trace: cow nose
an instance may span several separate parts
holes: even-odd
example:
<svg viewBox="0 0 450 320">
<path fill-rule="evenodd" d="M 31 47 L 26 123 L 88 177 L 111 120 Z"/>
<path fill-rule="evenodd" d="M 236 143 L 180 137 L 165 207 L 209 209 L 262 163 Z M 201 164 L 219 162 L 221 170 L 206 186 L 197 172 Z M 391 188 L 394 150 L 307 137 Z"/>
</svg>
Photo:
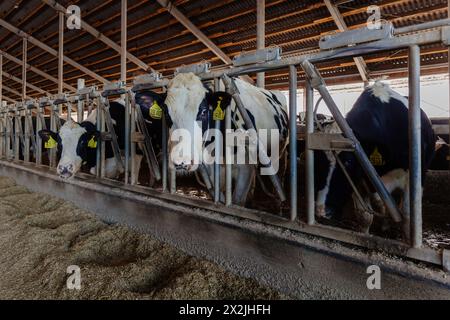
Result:
<svg viewBox="0 0 450 320">
<path fill-rule="evenodd" d="M 73 165 L 72 164 L 65 166 L 59 165 L 58 168 L 58 172 L 60 176 L 60 177 L 65 178 L 70 178 L 73 174 Z"/>
<path fill-rule="evenodd" d="M 188 171 L 192 168 L 193 164 L 192 161 L 182 161 L 179 163 L 174 165 L 177 170 L 184 170 Z"/>
</svg>

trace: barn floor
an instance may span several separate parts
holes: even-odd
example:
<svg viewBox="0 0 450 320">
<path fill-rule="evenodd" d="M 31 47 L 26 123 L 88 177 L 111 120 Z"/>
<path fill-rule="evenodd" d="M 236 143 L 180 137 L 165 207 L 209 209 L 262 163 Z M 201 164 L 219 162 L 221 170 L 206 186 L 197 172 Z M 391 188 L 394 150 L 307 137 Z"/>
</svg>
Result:
<svg viewBox="0 0 450 320">
<path fill-rule="evenodd" d="M 23 187 L 17 186 L 13 180 L 0 177 L 0 299 L 283 299 L 287 297 L 260 285 L 254 281 L 236 276 L 207 261 L 191 257 L 148 236 L 118 225 L 108 225 L 69 203 L 44 194 L 32 193 Z M 71 265 L 77 265 L 81 267 L 82 290 L 67 290 L 66 285 L 66 268 Z"/>
</svg>

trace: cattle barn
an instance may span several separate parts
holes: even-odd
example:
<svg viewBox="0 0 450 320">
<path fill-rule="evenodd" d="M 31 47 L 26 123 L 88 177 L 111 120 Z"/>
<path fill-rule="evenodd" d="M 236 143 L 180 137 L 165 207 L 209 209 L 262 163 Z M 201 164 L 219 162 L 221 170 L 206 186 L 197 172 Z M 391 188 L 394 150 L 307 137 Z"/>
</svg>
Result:
<svg viewBox="0 0 450 320">
<path fill-rule="evenodd" d="M 0 282 L 0 298 L 146 298 L 285 299 L 450 299 L 450 200 L 449 97 L 450 3 L 446 0 L 325 0 L 321 1 L 259 0 L 1 0 L 0 5 L 0 235 Z M 34 270 L 46 269 L 35 279 L 53 279 L 38 291 L 14 288 L 14 281 L 30 273 L 23 264 L 34 260 Z M 227 294 L 195 295 L 198 276 L 210 288 L 212 282 L 230 278 Z M 65 287 L 68 267 L 82 274 L 76 293 L 52 287 Z M 119 268 L 117 281 L 89 274 L 106 268 Z M 32 260 L 36 254 L 25 250 L 38 241 L 47 258 Z M 108 287 L 108 297 L 92 291 L 95 286 Z M 210 264 L 208 276 L 201 269 Z"/>
</svg>

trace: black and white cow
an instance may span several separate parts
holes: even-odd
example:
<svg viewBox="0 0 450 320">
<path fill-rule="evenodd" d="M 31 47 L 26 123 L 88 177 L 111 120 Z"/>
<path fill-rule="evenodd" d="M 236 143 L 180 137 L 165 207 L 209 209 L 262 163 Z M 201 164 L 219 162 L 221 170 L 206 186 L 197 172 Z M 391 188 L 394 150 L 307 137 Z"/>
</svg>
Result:
<svg viewBox="0 0 450 320">
<path fill-rule="evenodd" d="M 46 148 L 45 140 L 41 142 L 42 158 L 44 163 L 49 160 L 47 158 L 48 156 L 48 150 L 50 150 Z M 23 153 L 24 146 L 19 136 L 16 137 L 20 140 L 19 149 L 19 159 L 24 161 L 24 151 Z M 36 125 L 37 117 L 34 115 L 31 116 L 31 121 L 33 128 L 33 132 L 36 132 Z M 16 130 L 16 123 L 15 118 L 12 122 L 13 128 L 12 126 L 13 138 L 14 139 L 16 138 L 15 134 Z M 32 144 L 30 140 L 30 161 L 34 162 L 33 156 L 34 152 Z M 25 131 L 25 116 L 20 116 L 21 125 L 21 129 Z M 50 127 L 51 123 L 50 117 L 44 117 L 44 122 L 46 127 Z M 62 126 L 66 122 L 61 117 L 59 120 Z M 12 148 L 9 152 L 10 152 L 10 157 L 14 157 Z M 58 148 L 57 157 L 60 157 L 61 152 Z M 15 142 L 11 141 L 11 149 L 13 146 Z"/>
<path fill-rule="evenodd" d="M 198 164 L 203 162 L 203 151 L 207 144 L 202 137 L 206 130 L 214 127 L 212 115 L 220 100 L 223 111 L 231 102 L 232 118 L 232 129 L 245 129 L 245 125 L 242 117 L 239 113 L 230 95 L 222 91 L 214 93 L 205 86 L 197 76 L 191 73 L 177 75 L 169 82 L 165 103 L 173 125 L 170 131 L 173 142 L 169 140 L 170 162 L 177 170 L 191 172 L 197 170 Z M 263 129 L 279 131 L 279 155 L 283 155 L 286 151 L 286 146 L 288 142 L 288 119 L 286 98 L 281 92 L 264 90 L 239 79 L 235 79 L 241 98 L 254 126 L 258 130 Z M 233 203 L 244 206 L 250 193 L 251 195 L 255 182 L 256 165 L 236 164 L 233 167 L 234 190 L 233 195 Z M 190 134 L 191 139 L 174 138 L 174 131 L 178 129 L 184 130 Z M 179 154 L 180 149 L 192 151 Z M 223 189 L 224 173 L 221 172 Z M 224 125 L 222 121 L 221 131 L 224 132 Z M 272 152 L 269 145 L 268 152 Z"/>
<path fill-rule="evenodd" d="M 401 194 L 401 210 L 404 216 L 404 235 L 408 238 L 409 226 L 409 155 L 408 122 L 408 99 L 391 89 L 387 84 L 376 82 L 375 84 L 365 89 L 347 115 L 346 119 L 381 178 L 389 192 L 399 190 Z M 325 215 L 339 217 L 343 212 L 345 206 L 355 198 L 351 187 L 339 166 L 334 166 L 331 171 L 331 178 L 325 187 L 325 204 L 326 210 L 318 210 L 318 215 Z M 421 115 L 422 135 L 422 171 L 423 175 L 429 167 L 434 156 L 435 144 L 435 137 L 430 121 L 422 110 Z M 349 152 L 341 152 L 339 156 L 353 180 L 359 187 L 363 182 L 367 186 L 371 184 L 365 182 L 365 176 L 353 153 Z M 367 201 L 372 203 L 377 208 L 384 212 L 384 208 L 378 195 L 369 187 Z M 363 231 L 368 232 L 372 220 L 369 220 L 368 224 Z M 364 211 L 362 207 L 356 210 Z M 357 201 L 353 202 L 358 206 Z"/>
<path fill-rule="evenodd" d="M 98 142 L 100 134 L 96 127 L 97 117 L 97 110 L 95 109 L 84 121 L 78 123 L 70 119 L 63 125 L 58 133 L 47 130 L 42 130 L 39 133 L 44 142 L 52 139 L 57 142 L 58 146 L 61 150 L 61 157 L 57 167 L 57 172 L 61 178 L 65 179 L 72 178 L 83 167 L 92 174 L 96 173 L 97 159 L 96 157 Z M 136 102 L 140 106 L 147 124 L 147 128 L 152 136 L 153 140 L 156 141 L 155 146 L 160 148 L 161 142 L 161 133 L 160 124 L 161 120 L 149 119 L 148 114 L 149 114 L 148 105 L 152 105 L 155 100 L 162 103 L 164 97 L 152 92 L 147 92 L 136 95 Z M 112 119 L 120 150 L 122 154 L 125 148 L 125 109 L 124 104 L 118 101 L 114 101 L 110 103 L 109 113 Z M 105 142 L 105 176 L 108 178 L 116 178 L 123 172 L 114 156 L 111 142 Z M 135 160 L 136 176 L 137 181 L 142 160 L 142 154 L 138 148 Z"/>
</svg>

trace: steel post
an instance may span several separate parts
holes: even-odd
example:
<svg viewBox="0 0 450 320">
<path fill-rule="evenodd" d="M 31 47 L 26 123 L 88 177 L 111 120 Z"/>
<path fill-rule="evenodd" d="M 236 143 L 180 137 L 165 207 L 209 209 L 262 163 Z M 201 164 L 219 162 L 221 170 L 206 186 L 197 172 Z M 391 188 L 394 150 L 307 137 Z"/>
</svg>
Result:
<svg viewBox="0 0 450 320">
<path fill-rule="evenodd" d="M 290 217 L 291 221 L 295 221 L 297 218 L 298 205 L 297 180 L 297 68 L 292 65 L 289 68 L 289 145 L 290 159 L 289 163 L 290 173 L 290 207 Z"/>
<path fill-rule="evenodd" d="M 220 202 L 220 179 L 221 165 L 221 161 L 222 147 L 221 140 L 216 135 L 215 140 L 215 151 L 214 174 L 214 201 L 216 204 Z M 220 79 L 215 77 L 214 82 L 214 89 L 216 93 L 220 90 Z M 221 120 L 215 120 L 215 128 L 217 132 L 220 132 L 221 126 Z"/>
<path fill-rule="evenodd" d="M 364 171 L 379 194 L 392 218 L 396 222 L 398 223 L 403 220 L 395 202 L 383 183 L 364 151 L 361 145 L 348 124 L 328 91 L 322 78 L 316 68 L 307 59 L 301 64 L 313 88 L 319 92 L 323 99 L 343 133 L 345 137 L 353 141 L 354 145 L 354 153 Z"/>
<path fill-rule="evenodd" d="M 314 90 L 311 85 L 307 79 L 306 84 L 304 91 L 304 95 L 306 115 L 306 133 L 305 154 L 306 170 L 305 174 L 306 180 L 306 204 L 307 224 L 311 225 L 315 224 L 315 202 L 314 169 L 314 151 L 309 149 L 309 135 L 314 133 Z"/>
<path fill-rule="evenodd" d="M 409 172 L 410 212 L 410 231 L 411 244 L 414 248 L 418 248 L 422 246 L 422 175 L 421 152 L 421 120 L 420 97 L 420 46 L 414 45 L 409 48 L 409 122 L 410 168 Z"/>
</svg>

